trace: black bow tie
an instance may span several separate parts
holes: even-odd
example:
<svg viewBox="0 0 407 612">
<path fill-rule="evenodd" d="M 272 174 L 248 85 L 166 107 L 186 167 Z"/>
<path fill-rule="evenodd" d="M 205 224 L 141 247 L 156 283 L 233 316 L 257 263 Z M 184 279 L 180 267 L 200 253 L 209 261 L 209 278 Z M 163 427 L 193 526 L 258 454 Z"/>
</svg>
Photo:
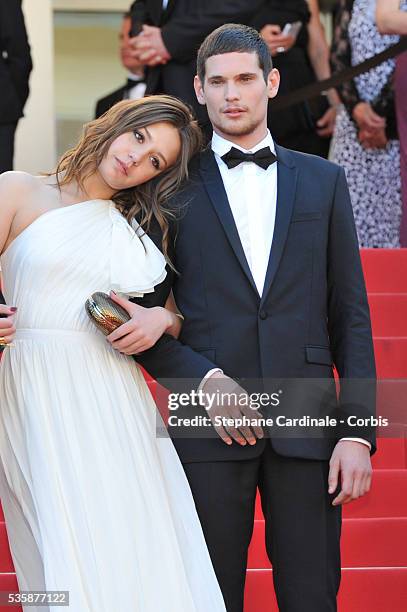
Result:
<svg viewBox="0 0 407 612">
<path fill-rule="evenodd" d="M 130 89 L 141 83 L 145 82 L 143 78 L 138 79 L 140 80 L 132 79 L 128 78 L 126 88 L 129 89 Z"/>
<path fill-rule="evenodd" d="M 269 147 L 265 147 L 254 153 L 245 153 L 233 147 L 228 152 L 220 158 L 225 162 L 229 169 L 233 168 L 244 162 L 252 162 L 264 169 L 266 169 L 278 159 Z"/>
</svg>

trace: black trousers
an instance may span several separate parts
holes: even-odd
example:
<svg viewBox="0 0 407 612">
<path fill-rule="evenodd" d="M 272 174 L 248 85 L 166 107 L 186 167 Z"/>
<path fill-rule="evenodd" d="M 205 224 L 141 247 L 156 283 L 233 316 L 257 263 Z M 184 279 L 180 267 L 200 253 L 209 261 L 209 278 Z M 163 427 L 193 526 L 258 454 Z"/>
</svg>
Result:
<svg viewBox="0 0 407 612">
<path fill-rule="evenodd" d="M 333 507 L 331 503 L 336 494 L 328 495 L 328 462 L 284 457 L 276 454 L 269 442 L 260 457 L 245 461 L 241 461 L 183 464 L 189 481 L 212 561 L 225 600 L 227 612 L 242 612 L 248 549 L 253 529 L 256 491 L 259 487 L 265 520 L 267 553 L 273 565 L 273 579 L 280 612 L 336 612 L 336 597 L 340 582 L 340 553 L 341 507 Z"/>
<path fill-rule="evenodd" d="M 17 126 L 17 122 L 7 124 L 0 124 L 0 174 L 13 169 L 14 145 L 14 141 L 15 131 Z"/>
</svg>

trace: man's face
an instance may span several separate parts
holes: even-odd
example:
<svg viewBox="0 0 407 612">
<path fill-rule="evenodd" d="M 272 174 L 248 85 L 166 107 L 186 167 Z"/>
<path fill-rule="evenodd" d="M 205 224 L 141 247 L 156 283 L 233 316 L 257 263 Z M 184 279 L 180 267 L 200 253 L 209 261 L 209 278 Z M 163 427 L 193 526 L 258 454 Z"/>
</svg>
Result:
<svg viewBox="0 0 407 612">
<path fill-rule="evenodd" d="M 206 104 L 209 117 L 216 132 L 228 139 L 233 139 L 258 134 L 263 138 L 267 125 L 267 109 L 268 99 L 277 95 L 279 80 L 279 72 L 274 68 L 270 73 L 266 84 L 261 67 L 260 68 L 257 54 L 248 52 L 233 52 L 210 57 L 206 62 L 206 71 L 204 85 L 200 82 L 199 78 L 195 76 L 195 89 L 198 100 L 201 104 Z"/>
<path fill-rule="evenodd" d="M 131 19 L 129 17 L 125 17 L 122 21 L 121 29 L 119 34 L 120 46 L 120 56 L 122 64 L 125 68 L 131 72 L 139 72 L 142 66 L 139 61 L 134 58 L 131 54 L 132 48 L 129 42 L 130 40 Z"/>
</svg>

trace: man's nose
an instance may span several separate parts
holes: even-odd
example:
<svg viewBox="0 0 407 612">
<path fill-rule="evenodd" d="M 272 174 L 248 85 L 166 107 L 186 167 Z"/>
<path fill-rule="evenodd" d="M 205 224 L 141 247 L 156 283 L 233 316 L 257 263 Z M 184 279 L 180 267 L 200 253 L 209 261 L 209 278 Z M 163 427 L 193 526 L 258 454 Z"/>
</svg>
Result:
<svg viewBox="0 0 407 612">
<path fill-rule="evenodd" d="M 240 95 L 238 88 L 234 83 L 227 83 L 225 87 L 225 98 L 227 101 L 239 99 Z"/>
</svg>

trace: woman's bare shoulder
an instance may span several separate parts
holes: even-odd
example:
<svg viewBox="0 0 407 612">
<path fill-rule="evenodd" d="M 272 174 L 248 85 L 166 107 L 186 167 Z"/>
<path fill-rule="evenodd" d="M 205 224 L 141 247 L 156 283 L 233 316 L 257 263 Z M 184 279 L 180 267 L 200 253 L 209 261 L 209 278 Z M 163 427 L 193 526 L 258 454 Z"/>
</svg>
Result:
<svg viewBox="0 0 407 612">
<path fill-rule="evenodd" d="M 35 176 L 23 171 L 9 171 L 0 175 L 0 205 L 7 206 L 15 208 L 15 206 L 20 205 L 29 198 L 37 193 L 42 188 L 43 182 L 42 177 Z"/>
<path fill-rule="evenodd" d="M 41 184 L 41 178 L 22 171 L 9 171 L 1 174 L 0 177 L 0 191 L 1 195 L 13 195 L 39 188 Z"/>
</svg>

